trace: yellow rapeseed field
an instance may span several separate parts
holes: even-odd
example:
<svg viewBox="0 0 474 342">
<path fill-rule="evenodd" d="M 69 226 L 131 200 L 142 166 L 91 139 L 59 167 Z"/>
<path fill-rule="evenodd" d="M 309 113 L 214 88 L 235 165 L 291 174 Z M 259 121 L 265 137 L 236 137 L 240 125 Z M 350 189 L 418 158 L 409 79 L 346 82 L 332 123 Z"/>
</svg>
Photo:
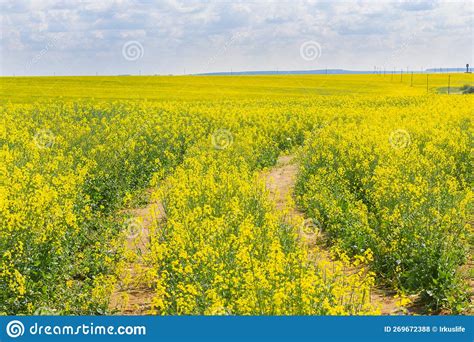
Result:
<svg viewBox="0 0 474 342">
<path fill-rule="evenodd" d="M 151 223 L 147 240 L 146 276 L 153 291 L 151 314 L 262 314 L 317 315 L 378 314 L 378 309 L 370 301 L 371 287 L 380 283 L 405 296 L 417 293 L 428 309 L 461 312 L 469 310 L 469 291 L 461 273 L 470 256 L 473 195 L 472 144 L 473 97 L 456 93 L 459 86 L 473 81 L 469 74 L 451 75 L 452 95 L 443 94 L 447 75 L 428 75 L 417 74 L 411 87 L 410 76 L 394 79 L 387 75 L 218 77 L 1 77 L 1 115 L 0 266 L 0 314 L 102 314 L 111 313 L 109 302 L 128 255 L 123 209 L 139 205 L 145 191 L 151 189 L 151 198 L 163 205 L 164 217 Z M 300 240 L 298 220 L 276 206 L 259 174 L 285 153 L 297 154 L 299 171 L 293 195 L 299 208 L 322 229 L 337 259 L 328 266 L 309 257 L 311 247 Z"/>
</svg>

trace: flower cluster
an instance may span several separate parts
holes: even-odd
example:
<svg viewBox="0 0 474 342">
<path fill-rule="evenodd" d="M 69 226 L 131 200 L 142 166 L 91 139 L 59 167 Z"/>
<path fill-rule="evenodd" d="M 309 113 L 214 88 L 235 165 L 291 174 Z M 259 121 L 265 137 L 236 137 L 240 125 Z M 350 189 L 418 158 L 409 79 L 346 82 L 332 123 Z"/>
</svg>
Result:
<svg viewBox="0 0 474 342">
<path fill-rule="evenodd" d="M 312 261 L 305 246 L 298 237 L 298 226 L 290 224 L 276 211 L 263 182 L 254 171 L 257 161 L 264 161 L 269 150 L 278 151 L 271 136 L 267 137 L 257 131 L 236 130 L 235 143 L 224 151 L 202 148 L 191 154 L 161 186 L 154 196 L 162 201 L 167 216 L 164 222 L 155 222 L 152 229 L 149 260 L 156 290 L 152 312 L 158 314 L 286 315 L 369 314 L 378 312 L 370 303 L 370 290 L 375 276 L 363 267 L 356 273 L 348 275 L 343 272 L 351 265 L 349 261 L 317 262 Z M 357 266 L 365 265 L 365 258 L 357 259 Z"/>
<path fill-rule="evenodd" d="M 458 278 L 457 270 L 465 261 L 468 245 L 468 211 L 473 202 L 472 181 L 472 149 L 469 98 L 426 97 L 422 98 L 413 97 L 379 102 L 376 107 L 373 100 L 350 107 L 336 120 L 321 129 L 310 134 L 303 152 L 301 169 L 297 185 L 297 192 L 300 205 L 313 217 L 321 222 L 333 241 L 350 254 L 358 254 L 370 248 L 374 254 L 373 268 L 381 279 L 388 282 L 401 291 L 418 293 L 434 308 L 450 308 L 454 310 L 463 310 L 466 292 Z"/>
</svg>

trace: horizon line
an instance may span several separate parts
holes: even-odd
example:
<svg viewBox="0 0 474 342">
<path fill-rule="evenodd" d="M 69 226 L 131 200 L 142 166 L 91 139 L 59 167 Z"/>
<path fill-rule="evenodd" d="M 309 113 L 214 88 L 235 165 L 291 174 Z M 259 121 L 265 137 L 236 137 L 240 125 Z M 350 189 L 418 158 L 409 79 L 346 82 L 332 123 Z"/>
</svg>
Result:
<svg viewBox="0 0 474 342">
<path fill-rule="evenodd" d="M 194 73 L 166 73 L 156 74 L 150 73 L 142 74 L 140 70 L 135 74 L 130 73 L 122 74 L 106 74 L 102 75 L 98 72 L 91 74 L 80 75 L 76 74 L 62 75 L 51 74 L 33 75 L 19 75 L 15 74 L 9 75 L 2 74 L 0 77 L 95 77 L 93 76 L 102 77 L 139 76 L 145 77 L 148 76 L 234 76 L 243 76 L 247 75 L 251 76 L 284 75 L 327 75 L 356 74 L 371 74 L 375 75 L 409 73 L 424 73 L 428 72 L 435 73 L 448 73 L 452 72 L 465 73 L 472 73 L 471 66 L 467 72 L 465 67 L 440 67 L 438 68 L 416 69 L 391 69 L 379 68 L 372 70 L 345 69 L 339 68 L 307 69 L 287 70 L 272 69 L 268 70 L 253 70 L 202 72 Z"/>
</svg>

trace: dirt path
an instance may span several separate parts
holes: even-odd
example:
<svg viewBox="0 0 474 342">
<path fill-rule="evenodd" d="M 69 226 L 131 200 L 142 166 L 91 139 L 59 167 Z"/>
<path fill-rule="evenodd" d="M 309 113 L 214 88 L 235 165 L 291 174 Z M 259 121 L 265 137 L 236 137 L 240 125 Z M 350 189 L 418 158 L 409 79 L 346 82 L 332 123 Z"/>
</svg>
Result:
<svg viewBox="0 0 474 342">
<path fill-rule="evenodd" d="M 153 295 L 153 290 L 146 278 L 145 273 L 148 269 L 144 259 L 149 251 L 149 231 L 151 223 L 161 221 L 164 217 L 164 210 L 160 203 L 156 202 L 150 202 L 145 207 L 126 210 L 122 212 L 131 218 L 127 222 L 128 225 L 125 252 L 127 262 L 125 267 L 117 284 L 115 291 L 111 297 L 109 308 L 112 312 L 116 312 L 122 315 L 145 315 L 149 312 Z"/>
<path fill-rule="evenodd" d="M 141 208 L 127 210 L 122 213 L 129 215 L 131 227 L 125 248 L 127 257 L 127 264 L 112 296 L 109 310 L 124 315 L 143 315 L 148 313 L 153 295 L 153 289 L 149 285 L 144 274 L 147 269 L 144 258 L 148 252 L 149 228 L 152 223 L 161 221 L 164 217 L 164 212 L 160 203 L 152 202 Z M 287 210 L 289 215 L 303 221 L 306 216 L 296 207 L 291 198 L 295 183 L 298 166 L 293 156 L 281 156 L 274 167 L 262 173 L 264 177 L 272 199 L 275 203 L 278 210 Z M 398 305 L 393 293 L 380 288 L 374 288 L 371 294 L 371 300 L 376 306 L 381 308 L 381 313 L 386 315 L 403 313 Z M 329 250 L 325 246 L 323 233 L 316 236 L 306 236 L 304 240 L 308 245 L 312 257 L 315 261 L 322 260 L 332 262 Z M 416 311 L 407 307 L 408 313 Z M 302 231 L 302 235 L 307 234 Z"/>
<path fill-rule="evenodd" d="M 277 209 L 282 210 L 286 208 L 293 217 L 300 218 L 301 222 L 305 220 L 305 216 L 288 198 L 292 193 L 295 185 L 298 168 L 297 163 L 293 155 L 287 155 L 279 158 L 275 167 L 263 173 L 272 199 L 275 201 Z M 397 304 L 397 299 L 393 297 L 396 295 L 388 290 L 378 288 L 373 288 L 371 295 L 371 299 L 375 306 L 380 307 L 382 315 L 397 314 L 403 314 L 402 309 Z M 316 261 L 321 260 L 332 262 L 329 251 L 325 245 L 325 239 L 322 233 L 318 231 L 318 236 L 313 237 L 307 236 L 303 239 L 308 245 L 311 255 Z M 409 314 L 412 310 L 410 308 L 406 308 Z M 299 233 L 306 236 L 306 232 Z M 347 270 L 348 273 L 354 270 Z"/>
</svg>

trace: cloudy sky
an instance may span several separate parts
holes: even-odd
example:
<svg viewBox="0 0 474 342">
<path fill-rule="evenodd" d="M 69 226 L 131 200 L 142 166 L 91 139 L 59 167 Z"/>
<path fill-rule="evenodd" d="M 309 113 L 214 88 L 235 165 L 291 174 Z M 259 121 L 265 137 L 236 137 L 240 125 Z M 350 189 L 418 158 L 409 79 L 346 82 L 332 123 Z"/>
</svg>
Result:
<svg viewBox="0 0 474 342">
<path fill-rule="evenodd" d="M 77 75 L 144 74 L 178 74 L 222 71 L 263 70 L 287 70 L 337 68 L 364 70 L 373 70 L 375 66 L 389 69 L 398 68 L 462 67 L 467 63 L 473 63 L 473 25 L 474 1 L 264 1 L 212 1 L 138 0 L 96 1 L 0 0 L 2 17 L 1 54 L 1 75 Z"/>
</svg>

